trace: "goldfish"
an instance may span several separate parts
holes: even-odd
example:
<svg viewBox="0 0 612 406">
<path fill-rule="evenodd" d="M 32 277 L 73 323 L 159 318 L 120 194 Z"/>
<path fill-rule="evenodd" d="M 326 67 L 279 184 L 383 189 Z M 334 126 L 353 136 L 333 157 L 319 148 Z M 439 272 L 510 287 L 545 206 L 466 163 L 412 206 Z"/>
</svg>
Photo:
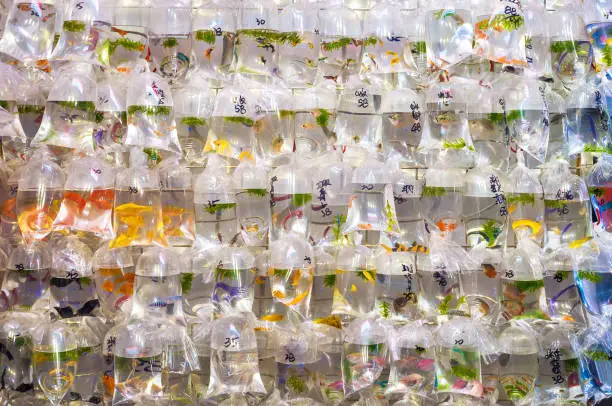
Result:
<svg viewBox="0 0 612 406">
<path fill-rule="evenodd" d="M 361 223 L 359 223 L 358 226 L 359 229 L 364 230 L 372 230 L 372 225 L 368 223 L 367 224 Z"/>
<path fill-rule="evenodd" d="M 272 292 L 272 296 L 278 299 L 283 299 L 285 298 L 285 294 L 281 291 L 279 290 L 275 290 Z"/>
<path fill-rule="evenodd" d="M 335 315 L 332 315 L 322 318 L 315 319 L 313 322 L 315 324 L 323 324 L 340 329 L 342 328 L 342 326 L 341 321 L 339 317 Z"/>
<path fill-rule="evenodd" d="M 391 58 L 390 63 L 392 66 L 395 65 L 399 63 L 401 59 L 398 57 L 393 57 L 395 58 Z"/>
<path fill-rule="evenodd" d="M 392 51 L 386 51 L 385 54 L 390 56 L 397 57 L 398 54 L 396 52 Z"/>
<path fill-rule="evenodd" d="M 293 275 L 291 285 L 295 287 L 297 287 L 299 284 L 301 277 L 301 275 L 302 273 L 300 269 L 296 269 Z"/>
<path fill-rule="evenodd" d="M 225 153 L 231 151 L 230 143 L 224 140 L 216 140 L 212 143 L 216 146 L 216 151 L 220 153 Z"/>
<path fill-rule="evenodd" d="M 387 117 L 388 118 L 392 126 L 397 127 L 395 128 L 400 128 L 405 126 L 405 124 L 400 113 L 394 113 Z"/>
<path fill-rule="evenodd" d="M 483 264 L 484 272 L 487 277 L 492 278 L 494 278 L 498 275 L 494 266 L 490 264 Z"/>
<path fill-rule="evenodd" d="M 109 280 L 107 280 L 101 285 L 102 289 L 110 293 L 111 292 L 113 291 L 115 287 L 113 283 Z"/>
<path fill-rule="evenodd" d="M 454 223 L 448 223 L 441 220 L 435 224 L 438 227 L 441 232 L 450 231 L 454 231 L 456 227 L 456 224 Z"/>
<path fill-rule="evenodd" d="M 290 306 L 296 305 L 303 301 L 309 294 L 308 290 L 298 295 L 292 300 L 287 304 Z"/>
<path fill-rule="evenodd" d="M 262 322 L 263 321 L 276 322 L 280 321 L 284 319 L 284 316 L 279 314 L 273 313 L 275 314 L 271 314 L 261 317 Z"/>
<path fill-rule="evenodd" d="M 205 53 L 205 55 L 206 59 L 211 60 L 211 53 L 213 52 L 214 48 L 214 47 L 207 49 Z"/>
<path fill-rule="evenodd" d="M 357 288 L 355 284 L 352 284 L 350 290 L 352 293 L 357 292 Z"/>
<path fill-rule="evenodd" d="M 302 129 L 309 130 L 315 129 L 317 126 L 317 124 L 316 123 L 308 122 L 310 123 L 305 123 L 300 126 Z"/>
</svg>

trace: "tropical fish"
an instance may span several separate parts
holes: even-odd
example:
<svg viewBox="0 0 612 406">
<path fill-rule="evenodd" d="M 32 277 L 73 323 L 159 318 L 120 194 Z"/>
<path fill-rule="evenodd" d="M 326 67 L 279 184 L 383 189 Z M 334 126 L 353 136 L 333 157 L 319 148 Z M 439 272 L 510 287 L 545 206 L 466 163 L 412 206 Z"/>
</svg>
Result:
<svg viewBox="0 0 612 406">
<path fill-rule="evenodd" d="M 315 129 L 317 126 L 317 124 L 316 123 L 308 122 L 310 123 L 305 123 L 300 126 L 302 129 L 309 130 Z"/>
<path fill-rule="evenodd" d="M 284 316 L 279 314 L 273 313 L 275 314 L 264 315 L 266 316 L 261 317 L 262 322 L 263 321 L 276 322 L 280 321 L 284 319 Z"/>
</svg>

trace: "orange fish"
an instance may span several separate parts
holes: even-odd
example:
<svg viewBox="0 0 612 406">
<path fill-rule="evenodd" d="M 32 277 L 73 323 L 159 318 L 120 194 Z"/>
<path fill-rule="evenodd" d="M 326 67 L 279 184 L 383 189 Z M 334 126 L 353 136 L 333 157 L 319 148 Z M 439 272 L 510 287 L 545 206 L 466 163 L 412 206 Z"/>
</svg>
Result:
<svg viewBox="0 0 612 406">
<path fill-rule="evenodd" d="M 133 292 L 134 289 L 132 284 L 126 283 L 121 286 L 118 291 L 120 293 L 127 296 L 132 296 Z"/>
<path fill-rule="evenodd" d="M 205 56 L 210 62 L 211 58 L 211 54 L 214 49 L 214 47 L 207 49 L 205 53 Z"/>
<path fill-rule="evenodd" d="M 301 125 L 301 128 L 307 130 L 311 130 L 317 127 L 318 126 L 314 123 L 312 123 L 308 122 L 310 123 L 305 123 Z"/>
<path fill-rule="evenodd" d="M 487 277 L 491 278 L 495 278 L 497 275 L 497 273 L 494 266 L 490 264 L 483 264 L 484 272 Z"/>
<path fill-rule="evenodd" d="M 361 223 L 359 225 L 358 223 L 358 228 L 362 230 L 372 230 L 372 225 L 368 223 L 369 224 L 365 224 Z"/>
<path fill-rule="evenodd" d="M 114 32 L 118 33 L 119 35 L 124 36 L 128 34 L 128 32 L 115 27 L 111 27 L 111 31 Z"/>
<path fill-rule="evenodd" d="M 102 289 L 108 292 L 112 292 L 114 289 L 114 285 L 110 280 L 106 280 L 102 285 Z"/>
<path fill-rule="evenodd" d="M 456 224 L 454 223 L 447 223 L 441 220 L 437 223 L 436 224 L 440 231 L 444 232 L 447 231 L 454 231 L 456 227 Z"/>
</svg>

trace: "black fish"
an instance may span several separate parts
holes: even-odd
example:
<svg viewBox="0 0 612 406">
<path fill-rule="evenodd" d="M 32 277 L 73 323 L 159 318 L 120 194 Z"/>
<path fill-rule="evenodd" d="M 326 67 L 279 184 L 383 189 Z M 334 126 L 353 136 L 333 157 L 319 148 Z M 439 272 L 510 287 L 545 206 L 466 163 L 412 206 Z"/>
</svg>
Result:
<svg viewBox="0 0 612 406">
<path fill-rule="evenodd" d="M 10 361 L 12 361 L 14 358 L 11 353 L 6 346 L 2 343 L 0 343 L 0 353 L 5 355 L 8 359 Z"/>
<path fill-rule="evenodd" d="M 55 307 L 56 312 L 57 311 L 61 318 L 71 318 L 77 316 L 87 316 L 91 314 L 96 308 L 100 306 L 99 299 L 95 299 L 88 301 L 78 310 L 76 315 L 73 310 L 70 306 L 64 307 Z"/>
</svg>

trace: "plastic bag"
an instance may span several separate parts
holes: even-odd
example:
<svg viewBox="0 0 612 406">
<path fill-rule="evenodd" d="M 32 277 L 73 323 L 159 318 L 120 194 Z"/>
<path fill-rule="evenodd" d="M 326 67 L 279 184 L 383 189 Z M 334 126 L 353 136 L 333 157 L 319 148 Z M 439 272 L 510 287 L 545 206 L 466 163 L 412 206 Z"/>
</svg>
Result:
<svg viewBox="0 0 612 406">
<path fill-rule="evenodd" d="M 313 162 L 312 179 L 312 185 L 313 201 L 311 205 L 310 232 L 311 236 L 318 245 L 325 247 L 343 245 L 347 242 L 342 232 L 342 227 L 347 217 L 347 202 L 351 193 L 352 167 L 346 162 L 341 162 L 342 154 L 338 151 L 331 151 L 321 157 L 321 165 Z"/>
<path fill-rule="evenodd" d="M 466 228 L 467 244 L 472 247 L 482 246 L 489 248 L 505 246 L 507 233 L 506 222 L 509 211 L 506 197 L 507 189 L 507 180 L 502 174 L 489 167 L 471 169 L 465 179 L 463 194 L 463 219 Z"/>
<path fill-rule="evenodd" d="M 49 159 L 49 153 L 43 150 L 38 154 L 33 156 L 24 168 L 19 181 L 16 202 L 16 211 L 18 224 L 25 241 L 29 244 L 34 240 L 40 240 L 46 237 L 52 230 L 53 223 L 58 215 L 62 199 L 65 177 L 60 167 Z"/>
<path fill-rule="evenodd" d="M 544 198 L 542 186 L 539 180 L 537 171 L 528 169 L 525 165 L 523 157 L 523 152 L 519 151 L 517 154 L 518 161 L 516 167 L 512 170 L 508 176 L 508 187 L 506 195 L 506 202 L 508 206 L 509 220 L 509 225 L 514 232 L 509 232 L 508 244 L 515 247 L 516 241 L 525 236 L 529 236 L 540 243 L 544 231 L 543 227 L 545 210 L 544 205 Z"/>
<path fill-rule="evenodd" d="M 388 334 L 384 325 L 370 316 L 365 316 L 353 320 L 344 331 L 344 342 L 342 356 L 343 389 L 346 398 L 353 399 L 357 397 L 364 399 L 372 398 L 376 386 L 381 384 L 377 381 L 388 366 L 388 353 L 389 347 Z"/>
<path fill-rule="evenodd" d="M 93 73 L 89 64 L 74 64 L 63 70 L 58 78 L 54 83 L 48 98 L 42 123 L 32 142 L 33 146 L 42 143 L 91 152 L 94 148 L 93 131 L 96 125 L 95 116 L 97 93 L 96 83 L 91 79 Z"/>
<path fill-rule="evenodd" d="M 215 316 L 219 317 L 223 316 L 229 312 L 251 312 L 253 306 L 255 281 L 256 275 L 255 258 L 247 249 L 243 248 L 225 247 L 217 254 L 216 264 L 213 277 L 214 285 L 212 295 L 212 300 L 215 312 Z"/>
<path fill-rule="evenodd" d="M 99 1 L 86 0 L 88 1 L 71 0 L 64 3 L 64 14 L 58 42 L 53 49 L 51 57 L 54 61 L 79 61 L 93 63 L 97 63 L 95 56 L 95 51 L 99 36 L 94 21 L 98 19 L 100 12 L 100 6 Z"/>
<path fill-rule="evenodd" d="M 584 28 L 584 23 L 580 14 L 582 10 L 577 4 L 570 4 L 558 8 L 550 17 L 555 19 L 550 23 L 551 49 L 552 65 L 555 76 L 565 87 L 572 90 L 576 89 L 591 71 L 593 63 L 593 50 L 587 34 Z"/>
<path fill-rule="evenodd" d="M 303 89 L 295 89 L 294 93 L 295 125 L 295 152 L 302 156 L 313 156 L 327 151 L 329 145 L 334 145 L 337 140 L 335 132 L 336 104 L 337 99 L 335 86 L 320 85 Z"/>
<path fill-rule="evenodd" d="M 127 131 L 126 86 L 125 82 L 119 80 L 119 78 L 109 75 L 99 82 L 97 88 L 96 113 L 96 127 L 94 131 L 94 135 L 95 147 L 109 152 L 113 152 L 120 149 L 124 144 Z"/>
<path fill-rule="evenodd" d="M 417 256 L 417 265 L 419 269 L 421 287 L 418 301 L 420 309 L 426 316 L 438 319 L 450 316 L 469 316 L 471 310 L 461 282 L 465 272 L 467 277 L 470 271 L 478 270 L 478 264 L 464 251 L 462 247 L 443 235 L 440 230 L 431 230 L 429 242 L 429 254 L 427 259 L 419 261 Z"/>
<path fill-rule="evenodd" d="M 49 307 L 49 285 L 52 257 L 47 244 L 40 242 L 28 246 L 20 245 L 13 249 L 6 266 L 7 271 L 3 277 L 1 301 L 1 310 L 31 311 L 43 311 Z"/>
<path fill-rule="evenodd" d="M 382 118 L 382 138 L 383 149 L 387 160 L 396 154 L 399 158 L 401 167 L 412 167 L 417 166 L 417 148 L 421 140 L 425 118 L 422 114 L 425 108 L 421 96 L 411 89 L 402 89 L 400 90 L 390 90 L 385 92 L 382 96 L 382 104 L 381 108 Z"/>
<path fill-rule="evenodd" d="M 380 93 L 377 89 L 358 79 L 354 80 L 351 79 L 345 86 L 339 97 L 336 114 L 335 128 L 334 131 L 337 137 L 336 145 L 341 146 L 357 146 L 362 147 L 371 151 L 382 151 L 382 118 L 380 115 L 380 104 L 381 97 Z"/>
<path fill-rule="evenodd" d="M 232 188 L 231 178 L 227 174 L 220 158 L 212 156 L 208 159 L 208 163 L 206 168 L 194 182 L 194 200 L 196 229 L 197 235 L 213 241 L 218 241 L 225 244 L 231 242 L 238 232 L 236 212 L 236 198 Z"/>
<path fill-rule="evenodd" d="M 492 61 L 508 65 L 517 66 L 527 66 L 524 43 L 523 41 L 525 29 L 525 19 L 521 3 L 510 0 L 503 0 L 497 3 L 489 20 L 484 27 L 483 24 L 477 26 L 476 33 L 475 52 L 479 55 L 483 56 Z"/>
<path fill-rule="evenodd" d="M 36 380 L 46 398 L 53 404 L 59 404 L 72 388 L 77 372 L 77 365 L 79 358 L 77 338 L 68 324 L 61 321 L 44 323 L 32 334 L 33 350 L 33 372 Z"/>
<path fill-rule="evenodd" d="M 318 28 L 317 13 L 306 5 L 293 5 L 283 9 L 279 16 L 278 60 L 278 74 L 289 87 L 300 87 L 313 84 L 317 73 L 319 50 L 319 38 L 316 32 Z"/>
<path fill-rule="evenodd" d="M 422 242 L 424 224 L 421 209 L 424 184 L 424 179 L 416 179 L 415 176 L 408 172 L 397 170 L 394 174 L 393 194 L 397 219 L 401 234 L 398 238 L 391 237 L 388 244 L 382 248 L 387 252 L 391 252 L 418 251 L 417 246 L 417 241 Z"/>
<path fill-rule="evenodd" d="M 360 231 L 366 232 L 366 240 L 368 231 L 375 231 L 396 234 L 400 232 L 396 215 L 390 174 L 387 166 L 380 162 L 373 160 L 368 160 L 361 166 L 355 169 L 352 174 L 353 194 L 349 199 L 347 218 L 341 230 L 345 233 Z"/>
<path fill-rule="evenodd" d="M 416 271 L 416 253 L 406 252 L 378 250 L 376 257 L 377 276 L 375 285 L 376 297 L 375 309 L 383 319 L 387 319 L 395 323 L 405 323 L 409 321 L 418 319 L 421 315 L 418 305 L 419 281 Z"/>
<path fill-rule="evenodd" d="M 319 56 L 319 71 L 321 76 L 325 79 L 338 84 L 345 83 L 350 76 L 358 73 L 360 59 L 363 43 L 362 36 L 361 23 L 357 14 L 353 11 L 344 7 L 334 7 L 322 10 L 319 14 L 319 22 L 321 38 L 320 42 L 321 44 Z"/>
<path fill-rule="evenodd" d="M 73 333 L 77 338 L 77 348 L 78 358 L 76 368 L 78 373 L 75 375 L 72 387 L 67 396 L 72 399 L 83 399 L 91 403 L 102 400 L 104 391 L 103 380 L 103 373 L 100 368 L 104 361 L 102 351 L 101 351 L 105 333 L 107 332 L 108 327 L 101 318 L 94 317 L 84 317 L 77 319 L 78 323 L 71 324 Z"/>
<path fill-rule="evenodd" d="M 492 165 L 499 170 L 507 170 L 509 154 L 509 132 L 506 122 L 507 118 L 505 98 L 501 95 L 498 87 L 479 82 L 473 85 L 469 92 L 467 100 L 468 124 L 471 137 L 477 154 L 476 161 L 476 166 Z"/>
<path fill-rule="evenodd" d="M 280 166 L 270 173 L 270 203 L 272 215 L 272 221 L 270 237 L 270 241 L 280 240 L 286 235 L 293 233 L 301 235 L 305 237 L 309 235 L 309 228 L 311 209 L 310 203 L 313 201 L 311 177 L 306 168 L 297 164 L 294 159 L 290 164 Z"/>
<path fill-rule="evenodd" d="M 169 85 L 162 77 L 154 73 L 146 73 L 138 74 L 130 80 L 127 96 L 128 129 L 125 144 L 157 149 L 167 150 L 177 154 L 181 154 L 181 148 L 178 139 L 176 124 L 173 114 L 173 99 Z"/>
<path fill-rule="evenodd" d="M 475 321 L 465 318 L 456 318 L 441 325 L 436 332 L 436 372 L 435 393 L 450 393 L 470 396 L 477 399 L 484 397 L 484 389 L 482 379 L 482 366 L 491 363 L 494 359 L 493 354 L 497 353 L 496 340 L 484 326 Z"/>
<path fill-rule="evenodd" d="M 0 44 L 0 52 L 25 64 L 37 67 L 46 65 L 42 61 L 50 58 L 53 46 L 54 33 L 56 29 L 56 14 L 61 11 L 61 2 L 51 1 L 40 3 L 27 1 L 20 3 L 11 3 Z"/>
<path fill-rule="evenodd" d="M 119 0 L 115 2 L 113 13 L 113 26 L 103 34 L 97 44 L 95 52 L 98 60 L 103 66 L 120 73 L 129 73 L 144 61 L 148 45 L 147 31 L 150 24 L 150 3 L 145 1 L 140 3 L 129 0 Z"/>
<path fill-rule="evenodd" d="M 536 1 L 522 1 L 523 14 L 525 19 L 525 35 L 524 39 L 526 60 L 528 65 L 525 73 L 532 77 L 547 79 L 552 77 L 551 55 L 549 26 L 546 11 L 542 2 Z"/>
<path fill-rule="evenodd" d="M 53 245 L 53 262 L 50 283 L 50 291 L 53 307 L 61 320 L 79 316 L 96 316 L 99 312 L 100 303 L 96 296 L 91 264 L 93 254 L 87 245 L 74 236 L 62 238 Z"/>
<path fill-rule="evenodd" d="M 28 83 L 20 73 L 9 65 L 1 65 L 0 70 L 4 79 L 3 86 L 0 87 L 0 134 L 3 144 L 8 140 L 24 144 L 28 141 L 22 125 L 19 119 L 19 114 L 17 100 L 24 97 L 17 94 L 24 91 Z"/>
<path fill-rule="evenodd" d="M 44 322 L 40 314 L 17 311 L 2 313 L 0 316 L 2 320 L 0 331 L 0 342 L 4 347 L 3 355 L 0 357 L 3 368 L 6 372 L 3 392 L 4 396 L 13 399 L 27 398 L 34 395 L 34 389 L 35 383 L 32 371 L 32 343 L 31 334 L 35 329 L 40 327 Z"/>
<path fill-rule="evenodd" d="M 190 67 L 191 46 L 192 42 L 189 36 L 191 32 L 191 16 L 192 12 L 191 1 L 174 3 L 175 2 L 157 3 L 151 10 L 151 28 L 153 32 L 149 32 L 149 48 L 152 70 L 168 80 L 171 86 L 184 79 Z"/>
<path fill-rule="evenodd" d="M 338 315 L 345 322 L 375 310 L 376 300 L 376 267 L 375 258 L 371 250 L 364 246 L 358 246 L 354 247 L 342 247 L 337 254 L 334 289 L 332 305 L 332 315 Z"/>
<path fill-rule="evenodd" d="M 249 159 L 241 162 L 235 170 L 232 178 L 233 182 L 237 206 L 238 227 L 246 246 L 253 247 L 262 247 L 267 245 L 269 228 L 270 228 L 270 214 L 268 190 L 268 173 L 267 168 L 254 165 Z"/>
<path fill-rule="evenodd" d="M 269 274 L 272 297 L 289 308 L 290 312 L 300 317 L 296 320 L 305 320 L 308 316 L 312 294 L 314 274 L 313 264 L 314 258 L 312 247 L 298 235 L 288 234 L 281 240 L 272 242 L 270 246 L 271 253 Z"/>
<path fill-rule="evenodd" d="M 379 88 L 388 89 L 395 87 L 398 76 L 416 68 L 412 55 L 410 44 L 406 35 L 406 28 L 402 21 L 402 15 L 400 9 L 389 3 L 379 3 L 367 12 L 364 22 L 364 44 L 360 75 L 364 77 Z"/>
<path fill-rule="evenodd" d="M 604 240 L 611 236 L 612 228 L 612 222 L 610 218 L 610 206 L 612 187 L 611 181 L 612 175 L 612 155 L 603 155 L 597 164 L 591 170 L 587 178 L 588 189 L 591 197 L 591 203 L 595 213 L 595 218 L 592 225 L 595 235 Z"/>
<path fill-rule="evenodd" d="M 553 234 L 560 235 L 561 243 L 568 243 L 590 236 L 591 232 L 589 197 L 585 182 L 579 177 L 571 173 L 567 162 L 563 160 L 558 160 L 545 169 L 541 177 L 544 191 L 545 205 L 545 212 L 544 221 L 546 229 L 545 243 L 554 238 Z"/>
<path fill-rule="evenodd" d="M 442 167 L 428 169 L 425 173 L 425 185 L 422 190 L 422 203 L 420 211 L 422 217 L 430 219 L 440 231 L 444 235 L 448 236 L 456 241 L 463 242 L 462 223 L 458 213 L 462 213 L 463 173 L 459 171 Z M 425 223 L 426 231 L 430 231 Z"/>
<path fill-rule="evenodd" d="M 204 149 L 207 140 L 211 114 L 214 104 L 214 92 L 204 80 L 196 76 L 192 76 L 185 84 L 184 88 L 175 94 L 175 112 L 179 141 L 184 152 L 184 160 L 187 165 L 193 165 L 202 166 L 206 158 L 204 153 Z"/>
<path fill-rule="evenodd" d="M 216 263 L 216 259 L 219 254 L 221 246 L 214 242 L 201 238 L 197 238 L 190 250 L 191 260 L 191 266 L 182 271 L 182 277 L 181 281 L 182 285 L 183 307 L 190 323 L 198 323 L 213 317 L 212 291 L 214 286 L 214 271 Z M 209 362 L 201 366 L 205 367 Z"/>
<path fill-rule="evenodd" d="M 551 102 L 551 92 L 544 83 L 531 78 L 517 78 L 507 82 L 506 94 L 507 124 L 510 129 L 512 140 L 519 147 L 530 155 L 537 165 L 543 163 L 550 154 L 549 149 L 553 131 L 558 135 L 558 129 L 552 130 L 553 125 L 562 126 L 562 116 L 554 117 L 552 112 L 558 109 Z M 553 98 L 562 105 L 563 101 Z M 560 136 L 563 137 L 562 127 Z M 534 167 L 531 163 L 528 167 Z"/>
<path fill-rule="evenodd" d="M 546 295 L 544 290 L 543 269 L 539 253 L 539 245 L 528 236 L 523 236 L 517 243 L 517 248 L 507 252 L 505 269 L 501 276 L 502 282 L 502 299 L 503 315 L 506 320 L 517 319 L 532 319 L 549 320 L 546 304 Z"/>
<path fill-rule="evenodd" d="M 423 155 L 421 159 L 430 167 L 434 166 L 436 161 L 441 162 L 446 166 L 459 167 L 472 167 L 475 159 L 475 151 L 470 133 L 464 88 L 467 83 L 456 80 L 448 83 L 443 83 L 430 87 L 426 94 L 427 127 L 421 138 L 418 150 Z"/>
<path fill-rule="evenodd" d="M 112 390 L 112 403 L 119 403 L 137 399 L 141 401 L 146 401 L 152 398 L 160 398 L 162 394 L 162 364 L 163 352 L 160 335 L 160 326 L 146 321 L 134 321 L 130 323 L 122 323 L 115 326 L 105 335 L 104 357 L 112 360 L 107 367 L 110 371 L 105 373 L 104 378 L 106 388 Z"/>
<path fill-rule="evenodd" d="M 159 166 L 161 193 L 162 214 L 164 227 L 163 232 L 168 242 L 172 246 L 190 246 L 195 239 L 195 219 L 194 212 L 192 180 L 191 172 L 186 168 L 180 165 L 177 158 L 164 160 Z"/>
<path fill-rule="evenodd" d="M 185 267 L 187 261 L 176 251 L 159 247 L 148 247 L 138 259 L 135 269 L 135 278 L 132 311 L 130 317 L 134 319 L 149 320 L 157 319 L 161 322 L 166 322 L 182 326 L 186 325 L 182 309 L 182 295 L 183 281 L 181 272 Z"/>
<path fill-rule="evenodd" d="M 323 404 L 315 402 L 324 402 L 324 398 L 319 386 L 317 364 L 321 354 L 319 353 L 315 334 L 310 324 L 305 323 L 287 328 L 278 328 L 279 344 L 275 358 L 278 365 L 278 381 L 277 385 L 280 389 L 282 398 L 292 403 L 308 402 L 317 405 Z"/>
<path fill-rule="evenodd" d="M 257 343 L 254 330 L 255 324 L 254 317 L 249 313 L 235 313 L 216 320 L 212 326 L 211 341 L 211 375 L 209 387 L 206 397 L 214 401 L 221 402 L 229 398 L 234 402 L 246 403 L 246 399 L 262 400 L 266 393 L 259 370 L 257 351 Z"/>
<path fill-rule="evenodd" d="M 539 376 L 538 359 L 539 351 L 536 331 L 526 323 L 511 322 L 510 325 L 503 330 L 498 338 L 500 349 L 499 361 L 501 369 L 500 383 L 507 397 L 513 404 L 518 405 L 529 404 L 533 399 L 536 383 Z"/>
<path fill-rule="evenodd" d="M 7 237 L 14 246 L 19 244 L 23 240 L 20 230 L 16 210 L 16 205 L 19 181 L 21 176 L 20 171 L 21 167 L 17 167 L 17 171 L 16 169 L 7 180 L 7 188 L 8 195 L 6 200 L 3 204 L 0 213 L 0 224 L 2 228 L 2 235 Z"/>
<path fill-rule="evenodd" d="M 579 154 L 586 152 L 595 153 L 607 151 L 612 141 L 610 137 L 609 128 L 609 113 L 605 98 L 600 89 L 587 82 L 577 84 L 573 92 L 569 96 L 567 100 L 567 133 L 568 153 L 570 157 L 574 157 Z"/>
<path fill-rule="evenodd" d="M 570 322 L 581 324 L 586 324 L 586 319 L 572 267 L 572 260 L 571 251 L 568 246 L 557 243 L 558 244 L 549 244 L 542 259 L 545 271 L 544 276 L 544 281 L 548 311 L 553 321 Z"/>
<path fill-rule="evenodd" d="M 612 254 L 607 246 L 600 239 L 594 239 L 583 245 L 579 243 L 571 244 L 569 248 L 576 248 L 575 252 L 572 252 L 573 258 L 574 277 L 576 281 L 584 307 L 589 316 L 603 317 L 609 319 L 612 314 L 612 310 L 606 298 L 609 298 L 611 291 L 609 282 L 612 278 L 612 273 L 609 265 L 612 258 Z M 589 317 L 590 321 L 594 317 Z"/>
<path fill-rule="evenodd" d="M 606 71 L 612 64 L 608 56 L 609 55 L 607 39 L 610 26 L 610 21 L 611 17 L 609 12 L 610 2 L 607 0 L 586 0 L 584 3 L 584 22 L 587 34 L 589 35 L 592 46 L 596 71 Z"/>
<path fill-rule="evenodd" d="M 73 161 L 66 171 L 68 175 L 65 183 L 62 203 L 53 225 L 54 230 L 75 230 L 89 232 L 103 239 L 113 238 L 112 211 L 115 193 L 114 186 L 115 176 L 113 168 L 101 159 L 93 157 L 85 157 Z"/>
<path fill-rule="evenodd" d="M 548 326 L 539 334 L 539 374 L 536 385 L 535 401 L 543 403 L 553 401 L 580 401 L 584 396 L 580 383 L 579 369 L 580 369 L 578 354 L 573 349 L 570 341 L 570 337 L 574 329 L 572 325 L 565 323 Z"/>
<path fill-rule="evenodd" d="M 390 380 L 386 392 L 390 398 L 404 397 L 408 394 L 426 398 L 432 394 L 435 376 L 435 342 L 434 337 L 430 329 L 423 325 L 413 323 L 396 329 L 391 334 L 391 348 L 390 353 L 391 363 Z"/>
<path fill-rule="evenodd" d="M 612 366 L 612 362 L 609 358 L 612 353 L 610 331 L 610 326 L 607 321 L 596 321 L 590 328 L 584 329 L 571 336 L 572 346 L 579 355 L 580 367 L 580 381 L 584 391 L 585 398 L 596 402 L 609 397 L 611 392 L 611 384 L 609 376 L 607 374 Z"/>
<path fill-rule="evenodd" d="M 465 8 L 468 4 L 458 1 L 445 1 L 437 0 L 427 4 L 426 20 L 426 43 L 428 66 L 432 70 L 446 69 L 461 62 L 472 54 L 472 46 L 474 34 L 474 29 L 471 22 L 471 10 Z"/>
<path fill-rule="evenodd" d="M 191 65 L 196 67 L 197 72 L 201 72 L 204 76 L 213 80 L 221 81 L 226 77 L 233 59 L 234 42 L 236 34 L 236 26 L 232 9 L 219 6 L 211 9 L 208 5 L 194 10 L 192 23 L 193 29 L 191 36 L 193 57 Z"/>
<path fill-rule="evenodd" d="M 264 162 L 278 165 L 279 162 L 287 159 L 287 155 L 293 152 L 295 145 L 293 134 L 295 110 L 292 104 L 293 98 L 290 89 L 280 82 L 275 82 L 267 86 L 261 87 L 252 91 L 256 96 L 256 108 L 257 114 L 253 129 L 255 137 L 255 153 L 256 159 Z"/>
<path fill-rule="evenodd" d="M 246 159 L 253 159 L 255 139 L 254 127 L 256 116 L 255 104 L 256 96 L 241 86 L 225 86 L 217 95 L 211 120 L 209 133 L 204 152 L 214 152 L 218 155 L 228 158 L 234 163 Z"/>
<path fill-rule="evenodd" d="M 96 293 L 100 303 L 101 310 L 107 318 L 112 318 L 124 309 L 123 305 L 131 299 L 134 289 L 134 262 L 127 248 L 109 249 L 107 244 L 103 244 L 94 254 L 92 262 L 93 274 L 95 282 Z"/>
<path fill-rule="evenodd" d="M 113 216 L 113 224 L 115 237 L 109 244 L 110 249 L 131 246 L 146 246 L 155 243 L 166 247 L 167 242 L 163 232 L 163 221 L 159 173 L 154 169 L 148 169 L 146 165 L 146 155 L 136 149 L 132 149 L 130 157 L 131 166 L 128 170 L 120 171 L 116 174 L 115 187 L 115 196 Z"/>
<path fill-rule="evenodd" d="M 277 71 L 278 40 L 280 37 L 278 33 L 278 17 L 276 9 L 269 0 L 251 0 L 240 5 L 236 36 L 234 44 L 234 59 L 229 72 L 253 78 L 270 76 Z"/>
</svg>

